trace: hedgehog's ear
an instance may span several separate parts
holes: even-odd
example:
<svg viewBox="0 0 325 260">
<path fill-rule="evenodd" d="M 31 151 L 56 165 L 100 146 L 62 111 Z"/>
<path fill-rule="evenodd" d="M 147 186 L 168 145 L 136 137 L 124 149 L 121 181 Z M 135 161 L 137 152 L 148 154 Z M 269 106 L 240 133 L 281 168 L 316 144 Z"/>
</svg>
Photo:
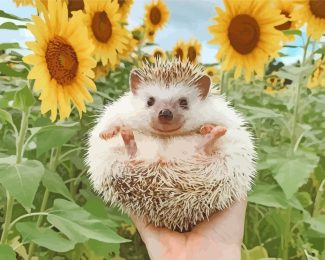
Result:
<svg viewBox="0 0 325 260">
<path fill-rule="evenodd" d="M 134 95 L 135 93 L 136 95 L 137 89 L 138 89 L 141 82 L 141 79 L 139 75 L 140 75 L 138 70 L 137 69 L 133 69 L 130 74 L 129 81 L 130 89 Z"/>
<path fill-rule="evenodd" d="M 206 98 L 208 94 L 210 89 L 211 81 L 210 77 L 206 75 L 203 76 L 197 80 L 195 82 L 196 87 L 199 89 L 200 93 L 200 97 L 203 99 L 205 99 Z"/>
</svg>

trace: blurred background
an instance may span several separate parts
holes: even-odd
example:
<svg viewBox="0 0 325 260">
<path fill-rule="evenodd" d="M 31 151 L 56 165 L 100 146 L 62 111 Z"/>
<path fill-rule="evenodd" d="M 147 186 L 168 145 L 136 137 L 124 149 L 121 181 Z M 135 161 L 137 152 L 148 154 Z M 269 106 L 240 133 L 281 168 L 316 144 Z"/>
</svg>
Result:
<svg viewBox="0 0 325 260">
<path fill-rule="evenodd" d="M 129 71 L 144 62 L 154 62 L 155 58 L 168 59 L 176 58 L 196 64 L 201 64 L 214 83 L 210 94 L 223 95 L 247 119 L 247 126 L 254 136 L 258 154 L 256 180 L 249 194 L 241 259 L 305 259 L 310 260 L 325 259 L 325 90 L 325 6 L 323 0 L 255 0 L 193 1 L 73 0 L 0 0 L 0 216 L 1 230 L 0 259 L 149 259 L 145 246 L 130 219 L 115 208 L 107 205 L 94 192 L 87 176 L 87 168 L 84 161 L 87 135 L 104 105 L 114 101 L 128 90 Z M 99 19 L 96 13 L 102 14 Z"/>
</svg>

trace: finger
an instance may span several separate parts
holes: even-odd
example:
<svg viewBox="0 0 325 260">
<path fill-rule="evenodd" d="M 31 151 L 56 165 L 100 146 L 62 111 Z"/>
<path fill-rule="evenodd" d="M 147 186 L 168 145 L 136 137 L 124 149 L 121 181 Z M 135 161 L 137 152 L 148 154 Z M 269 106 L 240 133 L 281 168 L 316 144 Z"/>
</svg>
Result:
<svg viewBox="0 0 325 260">
<path fill-rule="evenodd" d="M 223 242 L 231 244 L 232 243 L 240 244 L 242 240 L 244 231 L 245 215 L 247 203 L 247 198 L 239 201 L 234 202 L 230 207 L 223 210 L 217 212 L 210 216 L 208 220 L 203 222 L 199 224 L 194 228 L 195 232 L 203 234 L 207 236 L 213 237 L 218 240 L 222 240 Z"/>
<path fill-rule="evenodd" d="M 151 239 L 159 234 L 159 229 L 155 227 L 151 224 L 148 224 L 147 222 L 133 214 L 130 214 L 130 217 L 134 223 L 143 241 L 144 241 L 147 245 L 148 239 L 152 238 Z"/>
<path fill-rule="evenodd" d="M 243 219 L 244 219 L 246 210 L 247 202 L 247 198 L 244 199 L 235 201 L 230 207 L 226 208 L 223 210 L 219 211 L 212 215 L 212 216 L 209 221 L 218 221 L 222 219 L 224 223 L 230 224 L 234 222 L 241 222 L 238 224 L 241 224 Z"/>
</svg>

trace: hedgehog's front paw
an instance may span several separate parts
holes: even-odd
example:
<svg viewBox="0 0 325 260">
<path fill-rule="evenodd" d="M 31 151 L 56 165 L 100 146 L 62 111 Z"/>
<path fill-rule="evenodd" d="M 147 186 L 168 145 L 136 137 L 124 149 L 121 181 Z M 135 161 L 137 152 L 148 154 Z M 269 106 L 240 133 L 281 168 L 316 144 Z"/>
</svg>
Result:
<svg viewBox="0 0 325 260">
<path fill-rule="evenodd" d="M 137 146 L 135 141 L 133 132 L 131 128 L 126 127 L 122 127 L 120 130 L 120 133 L 122 138 L 125 145 L 126 150 L 130 158 L 134 158 L 136 154 L 137 150 Z"/>
<path fill-rule="evenodd" d="M 203 135 L 205 135 L 211 132 L 214 127 L 216 127 L 216 125 L 210 124 L 203 124 L 199 130 L 199 133 Z"/>
<path fill-rule="evenodd" d="M 225 127 L 219 126 L 207 125 L 203 125 L 200 130 L 200 133 L 204 135 L 204 137 L 202 143 L 197 146 L 196 148 L 199 153 L 204 153 L 208 155 L 212 155 L 215 151 L 214 146 L 216 141 L 221 137 L 226 134 L 227 129 Z"/>
<path fill-rule="evenodd" d="M 112 138 L 120 131 L 120 127 L 118 126 L 114 127 L 108 129 L 101 132 L 100 131 L 99 137 L 104 140 L 107 140 Z"/>
</svg>

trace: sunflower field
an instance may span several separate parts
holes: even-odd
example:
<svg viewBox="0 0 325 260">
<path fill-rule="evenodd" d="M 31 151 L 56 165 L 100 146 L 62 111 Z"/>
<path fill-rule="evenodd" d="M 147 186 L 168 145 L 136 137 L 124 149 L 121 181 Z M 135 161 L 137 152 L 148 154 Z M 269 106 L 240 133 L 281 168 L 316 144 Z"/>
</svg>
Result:
<svg viewBox="0 0 325 260">
<path fill-rule="evenodd" d="M 145 246 L 131 220 L 116 209 L 107 205 L 95 193 L 87 176 L 87 168 L 84 163 L 87 134 L 94 124 L 96 117 L 106 104 L 115 100 L 129 89 L 129 74 L 132 68 L 155 59 L 177 59 L 203 64 L 214 85 L 211 92 L 225 95 L 228 101 L 244 115 L 254 136 L 258 153 L 257 166 L 258 172 L 252 189 L 249 193 L 241 258 L 247 260 L 264 259 L 325 259 L 325 8 L 325 0 L 241 0 L 205 1 L 214 12 L 207 29 L 210 35 L 209 42 L 201 41 L 198 36 L 187 40 L 181 39 L 182 31 L 173 32 L 180 36 L 171 49 L 163 49 L 156 36 L 162 34 L 174 14 L 169 7 L 174 1 L 153 0 L 144 1 L 142 22 L 133 28 L 129 26 L 129 18 L 134 0 L 13 0 L 17 9 L 29 6 L 34 9 L 31 17 L 22 17 L 3 8 L 12 0 L 1 0 L 0 9 L 0 216 L 1 231 L 0 260 L 18 259 L 149 259 Z M 33 39 L 26 42 L 16 42 L 5 36 L 10 31 L 27 32 Z M 213 62 L 205 62 L 202 55 L 204 46 L 214 47 Z M 185 11 L 188 1 L 180 1 Z M 289 54 L 296 50 L 300 54 L 293 57 Z"/>
</svg>

